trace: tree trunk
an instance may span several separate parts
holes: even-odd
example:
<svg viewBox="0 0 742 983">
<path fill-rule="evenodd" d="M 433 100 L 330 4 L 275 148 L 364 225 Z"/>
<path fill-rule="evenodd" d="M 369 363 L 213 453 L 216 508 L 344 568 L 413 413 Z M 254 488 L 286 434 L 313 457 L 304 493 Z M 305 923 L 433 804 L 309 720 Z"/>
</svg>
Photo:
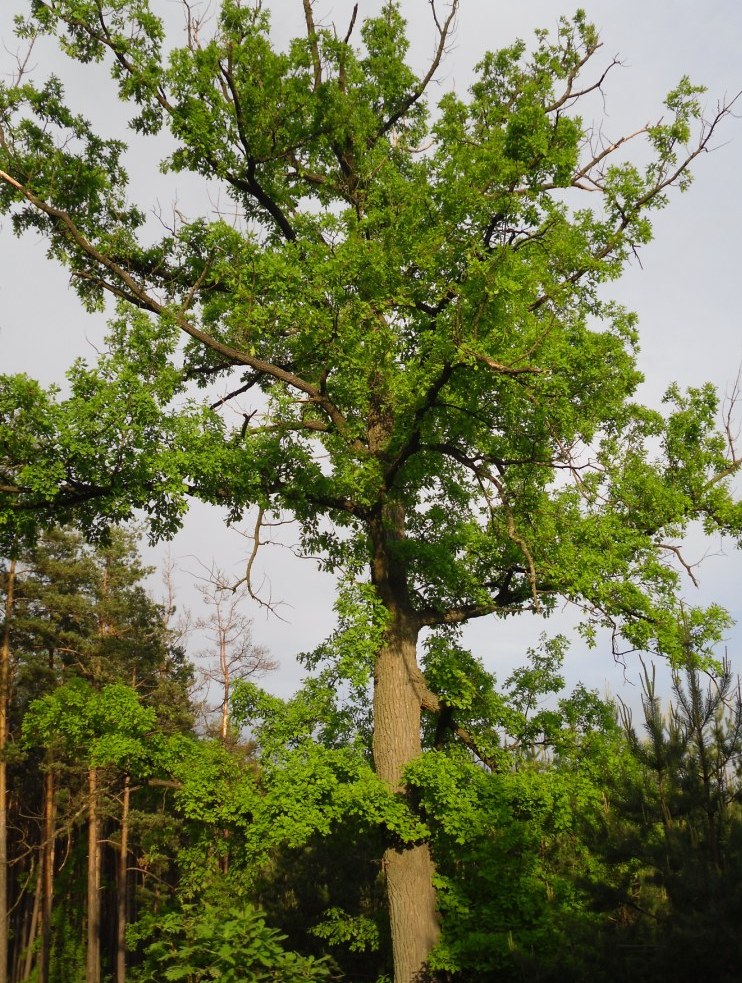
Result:
<svg viewBox="0 0 742 983">
<path fill-rule="evenodd" d="M 385 870 L 393 950 L 395 983 L 411 983 L 424 965 L 439 935 L 435 890 L 432 883 L 434 868 L 427 843 L 413 847 L 400 849 L 390 848 L 385 851 L 383 862 Z M 401 775 L 404 767 L 421 753 L 420 728 L 420 701 L 408 669 L 408 659 L 415 658 L 415 642 L 393 630 L 389 634 L 388 643 L 378 655 L 375 669 L 373 754 L 377 774 L 392 787 L 401 791 Z"/>
<path fill-rule="evenodd" d="M 28 931 L 26 937 L 26 942 L 22 957 L 18 962 L 22 967 L 19 975 L 21 980 L 25 980 L 30 976 L 33 965 L 34 950 L 43 893 L 43 862 L 38 870 L 33 904 Z"/>
<path fill-rule="evenodd" d="M 8 979 L 8 833 L 7 814 L 7 771 L 6 756 L 10 671 L 10 628 L 14 598 L 16 562 L 14 558 L 10 564 L 6 580 L 5 617 L 2 644 L 0 655 L 0 983 L 7 983 Z"/>
<path fill-rule="evenodd" d="M 225 636 L 225 632 L 221 630 L 221 625 L 220 623 L 219 640 L 219 648 L 220 670 L 222 681 L 223 692 L 221 712 L 221 742 L 226 745 L 229 732 L 229 706 L 230 684 L 230 667 L 227 650 L 227 644 Z"/>
<path fill-rule="evenodd" d="M 130 775 L 125 776 L 122 804 L 120 852 L 119 859 L 117 905 L 117 938 L 116 979 L 117 983 L 125 983 L 126 969 L 126 942 L 125 935 L 127 920 L 128 853 L 130 790 Z"/>
<path fill-rule="evenodd" d="M 90 768 L 89 773 L 89 801 L 87 899 L 87 938 L 86 983 L 100 983 L 100 821 L 98 811 L 98 776 L 96 768 Z"/>
<path fill-rule="evenodd" d="M 383 646 L 377 655 L 374 676 L 374 712 L 373 757 L 377 774 L 397 792 L 404 794 L 402 775 L 405 766 L 421 755 L 421 700 L 419 682 L 421 675 L 416 659 L 418 628 L 408 602 L 405 572 L 396 568 L 393 543 L 403 537 L 403 516 L 400 509 L 388 509 L 384 517 L 372 531 L 373 552 L 372 579 L 390 616 L 390 623 Z M 432 881 L 434 868 L 428 844 L 413 847 L 386 849 L 383 859 L 390 919 L 394 965 L 394 983 L 412 983 L 423 968 L 440 934 L 435 891 Z"/>
<path fill-rule="evenodd" d="M 39 969 L 39 983 L 48 983 L 50 963 L 52 918 L 55 839 L 55 812 L 54 775 L 50 760 L 48 760 L 45 778 L 44 801 L 44 831 L 42 849 L 42 868 L 41 875 L 43 884 L 42 897 L 42 936 Z"/>
</svg>

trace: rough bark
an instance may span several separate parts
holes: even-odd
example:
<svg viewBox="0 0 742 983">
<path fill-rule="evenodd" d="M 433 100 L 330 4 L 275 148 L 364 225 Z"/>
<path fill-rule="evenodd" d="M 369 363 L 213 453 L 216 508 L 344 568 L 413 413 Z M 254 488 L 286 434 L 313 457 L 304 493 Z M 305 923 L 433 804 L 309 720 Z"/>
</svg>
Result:
<svg viewBox="0 0 742 983">
<path fill-rule="evenodd" d="M 130 776 L 126 774 L 124 782 L 121 823 L 121 837 L 118 870 L 117 915 L 116 983 L 125 983 L 126 973 L 126 941 L 125 937 L 127 920 L 128 855 L 130 788 Z"/>
<path fill-rule="evenodd" d="M 384 645 L 377 655 L 374 677 L 374 717 L 373 756 L 377 774 L 400 794 L 404 794 L 402 776 L 405 766 L 421 754 L 421 702 L 416 654 L 418 627 L 408 605 L 405 571 L 397 569 L 394 556 L 394 543 L 403 537 L 403 516 L 399 510 L 387 510 L 372 531 L 374 550 L 372 569 L 373 580 L 390 616 L 390 622 Z M 423 968 L 439 935 L 439 924 L 432 880 L 434 869 L 428 844 L 422 844 L 412 847 L 391 847 L 385 851 L 383 862 L 385 870 L 394 962 L 394 983 L 412 983 Z"/>
<path fill-rule="evenodd" d="M 427 961 L 431 949 L 438 939 L 439 929 L 435 893 L 432 882 L 434 868 L 427 843 L 415 847 L 386 849 L 383 860 L 386 880 L 393 950 L 395 983 L 411 983 Z M 421 753 L 420 728 L 420 702 L 408 667 L 410 658 L 415 658 L 415 646 L 408 633 L 394 627 L 390 631 L 387 644 L 378 655 L 375 674 L 374 709 L 375 717 L 373 747 L 375 767 L 380 777 L 402 793 L 401 777 L 404 767 Z"/>
<path fill-rule="evenodd" d="M 98 811 L 98 776 L 96 768 L 91 768 L 88 773 L 89 783 L 88 859 L 87 878 L 87 944 L 86 967 L 86 983 L 100 983 L 100 821 Z"/>
<path fill-rule="evenodd" d="M 8 848 L 7 799 L 7 770 L 6 759 L 7 727 L 10 673 L 10 629 L 14 599 L 16 561 L 12 559 L 6 579 L 5 617 L 2 644 L 0 655 L 0 983 L 7 983 L 8 977 Z"/>
</svg>

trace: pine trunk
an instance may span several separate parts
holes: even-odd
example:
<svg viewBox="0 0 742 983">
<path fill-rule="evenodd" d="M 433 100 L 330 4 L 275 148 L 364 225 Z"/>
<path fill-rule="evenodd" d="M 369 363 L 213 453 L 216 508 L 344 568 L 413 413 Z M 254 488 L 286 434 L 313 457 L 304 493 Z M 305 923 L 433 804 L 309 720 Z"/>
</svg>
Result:
<svg viewBox="0 0 742 983">
<path fill-rule="evenodd" d="M 88 837 L 87 909 L 87 938 L 86 983 L 100 983 L 100 843 L 98 805 L 97 769 L 91 768 L 89 772 L 89 812 Z"/>
<path fill-rule="evenodd" d="M 55 803 L 54 774 L 49 760 L 45 777 L 44 804 L 44 832 L 42 850 L 42 870 L 41 874 L 43 886 L 42 895 L 42 936 L 39 967 L 39 983 L 48 983 L 49 977 L 51 946 L 52 915 L 54 880 L 55 824 Z"/>
<path fill-rule="evenodd" d="M 21 980 L 26 980 L 30 975 L 33 967 L 34 947 L 36 939 L 43 892 L 43 862 L 38 872 L 32 910 L 24 948 L 19 964 L 22 968 L 19 975 Z"/>
<path fill-rule="evenodd" d="M 7 773 L 6 754 L 10 672 L 10 628 L 14 597 L 16 561 L 13 559 L 10 564 L 6 581 L 5 616 L 0 661 L 0 983 L 8 983 L 8 835 L 7 810 Z"/>
<path fill-rule="evenodd" d="M 396 567 L 394 543 L 404 538 L 403 515 L 399 509 L 387 509 L 383 519 L 371 530 L 374 549 L 372 579 L 391 618 L 385 643 L 377 655 L 374 676 L 374 715 L 373 756 L 377 775 L 396 791 L 404 795 L 402 777 L 404 768 L 422 753 L 421 738 L 421 700 L 418 682 L 420 674 L 416 659 L 418 628 L 408 602 L 405 571 Z M 428 844 L 412 847 L 387 849 L 383 857 L 391 928 L 394 965 L 394 983 L 412 983 L 426 964 L 430 951 L 440 936 L 433 877 L 434 869 Z"/>
<path fill-rule="evenodd" d="M 126 941 L 125 936 L 127 920 L 128 855 L 129 818 L 130 796 L 130 775 L 125 776 L 122 804 L 120 852 L 119 859 L 117 905 L 117 942 L 116 979 L 117 983 L 125 983 L 126 971 Z"/>
</svg>

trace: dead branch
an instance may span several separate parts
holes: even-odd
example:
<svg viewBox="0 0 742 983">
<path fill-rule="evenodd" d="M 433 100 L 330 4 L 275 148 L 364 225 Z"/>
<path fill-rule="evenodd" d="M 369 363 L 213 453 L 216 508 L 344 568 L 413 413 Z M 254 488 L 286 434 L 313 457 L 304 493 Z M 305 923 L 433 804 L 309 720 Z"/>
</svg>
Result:
<svg viewBox="0 0 742 983">
<path fill-rule="evenodd" d="M 392 130 L 398 121 L 421 99 L 435 75 L 442 61 L 458 9 L 460 0 L 452 0 L 449 13 L 442 25 L 439 20 L 435 5 L 435 0 L 429 0 L 435 25 L 439 35 L 439 39 L 433 59 L 428 71 L 420 83 L 408 96 L 391 116 L 384 123 L 379 131 L 377 136 L 382 136 Z"/>
<path fill-rule="evenodd" d="M 671 544 L 661 542 L 656 544 L 658 548 L 672 553 L 684 569 L 695 587 L 698 588 L 699 584 L 697 579 L 693 572 L 693 568 L 699 566 L 700 560 L 691 565 L 685 560 L 679 547 Z"/>
<path fill-rule="evenodd" d="M 308 40 L 312 58 L 314 74 L 314 89 L 316 90 L 322 84 L 322 66 L 317 33 L 312 11 L 313 0 L 303 0 L 303 4 Z"/>
<path fill-rule="evenodd" d="M 358 11 L 358 3 L 355 3 L 353 9 L 349 26 L 345 35 L 343 39 L 343 44 L 348 44 L 354 28 L 356 22 Z"/>
<path fill-rule="evenodd" d="M 578 91 L 573 91 L 573 86 L 581 70 L 589 60 L 602 45 L 599 41 L 595 46 L 588 48 L 584 56 L 577 65 L 572 73 L 568 76 L 566 89 L 559 98 L 544 108 L 547 113 L 552 113 L 570 104 L 574 104 L 578 99 L 596 91 L 601 91 L 606 78 L 612 69 L 622 64 L 617 58 L 613 59 L 603 72 L 597 81 Z"/>
</svg>

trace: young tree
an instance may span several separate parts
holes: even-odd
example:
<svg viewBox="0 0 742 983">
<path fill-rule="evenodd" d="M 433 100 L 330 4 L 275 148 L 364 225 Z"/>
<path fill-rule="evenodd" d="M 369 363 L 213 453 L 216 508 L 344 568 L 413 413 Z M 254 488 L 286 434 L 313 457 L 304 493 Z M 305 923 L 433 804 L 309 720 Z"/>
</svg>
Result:
<svg viewBox="0 0 742 983">
<path fill-rule="evenodd" d="M 200 583 L 198 587 L 204 602 L 210 610 L 208 617 L 197 619 L 196 627 L 203 629 L 210 646 L 203 655 L 210 660 L 202 671 L 207 687 L 210 682 L 216 683 L 220 694 L 218 707 L 219 719 L 219 733 L 222 743 L 227 744 L 230 733 L 230 698 L 236 683 L 261 676 L 277 667 L 277 663 L 270 658 L 266 649 L 255 644 L 252 639 L 252 621 L 240 611 L 247 597 L 245 585 L 233 589 L 224 574 L 220 570 L 212 569 L 207 581 Z"/>
<path fill-rule="evenodd" d="M 606 854 L 630 856 L 634 870 L 634 909 L 626 923 L 638 943 L 644 938 L 644 954 L 633 969 L 627 960 L 623 973 L 639 979 L 696 980 L 704 971 L 715 979 L 733 978 L 741 955 L 731 927 L 738 922 L 741 902 L 735 888 L 740 876 L 742 836 L 739 781 L 742 750 L 742 704 L 738 678 L 733 675 L 727 658 L 701 673 L 694 655 L 694 639 L 686 637 L 687 664 L 673 672 L 671 699 L 664 713 L 656 690 L 654 667 L 643 675 L 642 734 L 638 732 L 626 707 L 622 710 L 623 724 L 629 750 L 639 771 L 630 782 L 615 781 L 615 776 L 606 784 L 606 796 L 620 825 L 604 838 Z"/>
<path fill-rule="evenodd" d="M 94 532 L 142 507 L 151 516 L 153 536 L 168 535 L 179 524 L 189 495 L 225 505 L 234 520 L 249 506 L 298 521 L 304 548 L 347 582 L 370 580 L 355 613 L 378 644 L 371 660 L 358 659 L 374 686 L 373 758 L 378 776 L 405 798 L 405 769 L 420 756 L 423 710 L 464 741 L 472 737 L 427 678 L 416 656 L 421 631 L 451 634 L 470 618 L 551 611 L 560 597 L 579 602 L 591 620 L 637 647 L 680 657 L 675 600 L 679 574 L 666 563 L 688 522 L 702 517 L 709 529 L 739 529 L 742 516 L 726 484 L 741 462 L 714 427 L 717 399 L 711 388 L 669 393 L 666 417 L 636 405 L 636 320 L 601 290 L 651 236 L 650 218 L 673 187 L 686 188 L 690 163 L 708 147 L 729 105 L 703 120 L 699 90 L 684 78 L 666 100 L 666 119 L 613 139 L 584 124 L 580 108 L 604 88 L 598 34 L 581 13 L 560 22 L 555 38 L 541 31 L 531 52 L 522 42 L 484 56 L 468 96 L 447 93 L 434 108 L 428 92 L 448 43 L 459 0 L 443 11 L 431 4 L 438 49 L 427 73 L 418 78 L 406 62 L 408 43 L 399 4 L 389 0 L 378 15 L 338 30 L 321 27 L 310 0 L 301 3 L 307 31 L 283 52 L 272 46 L 265 4 L 224 0 L 210 36 L 190 16 L 187 45 L 173 46 L 147 0 L 35 0 L 21 34 L 55 33 L 67 54 L 83 63 L 109 57 L 121 99 L 134 106 L 133 129 L 146 137 L 167 126 L 175 146 L 163 166 L 172 173 L 192 172 L 232 197 L 239 218 L 184 220 L 155 242 L 140 207 L 128 201 L 123 141 L 103 139 L 66 105 L 61 82 L 24 79 L 0 89 L 0 209 L 12 214 L 15 231 L 40 230 L 89 308 L 117 298 L 108 351 L 97 367 L 74 366 L 66 400 L 23 377 L 5 378 L 0 396 L 0 471 L 7 531 L 30 536 L 38 517 L 74 515 Z M 429 843 L 391 838 L 384 858 L 397 983 L 412 981 L 439 935 Z M 199 408 L 183 400 L 187 386 L 221 381 L 223 395 Z M 718 634 L 713 613 L 693 613 L 698 628 Z M 627 160 L 623 151 L 642 139 L 642 167 Z M 448 647 L 450 675 L 463 657 L 454 643 Z M 239 426 L 223 416 L 224 407 L 239 409 Z"/>
</svg>

